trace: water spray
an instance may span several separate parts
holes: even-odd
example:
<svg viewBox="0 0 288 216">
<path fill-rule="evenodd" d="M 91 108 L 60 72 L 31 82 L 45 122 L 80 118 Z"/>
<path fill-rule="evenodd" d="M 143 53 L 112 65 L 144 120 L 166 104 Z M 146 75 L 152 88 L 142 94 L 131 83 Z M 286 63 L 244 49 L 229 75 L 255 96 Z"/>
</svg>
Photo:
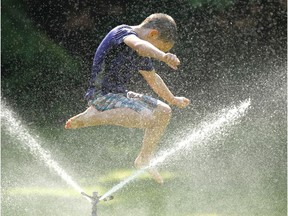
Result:
<svg viewBox="0 0 288 216">
<path fill-rule="evenodd" d="M 97 216 L 97 205 L 100 200 L 107 201 L 111 200 L 115 197 L 111 196 L 106 196 L 106 198 L 101 199 L 103 197 L 98 196 L 98 192 L 93 192 L 92 196 L 87 195 L 81 187 L 63 170 L 55 160 L 53 160 L 50 153 L 46 150 L 41 147 L 41 142 L 36 137 L 31 135 L 29 131 L 15 115 L 10 109 L 1 103 L 1 118 L 5 124 L 5 128 L 9 131 L 10 135 L 18 139 L 22 143 L 26 145 L 23 147 L 28 147 L 31 153 L 38 159 L 42 161 L 50 168 L 56 172 L 67 184 L 71 186 L 92 204 L 92 216 Z"/>
<path fill-rule="evenodd" d="M 93 192 L 92 196 L 87 195 L 82 188 L 59 166 L 57 162 L 53 160 L 49 152 L 43 149 L 40 144 L 40 141 L 30 134 L 29 130 L 22 124 L 6 106 L 1 104 L 1 117 L 4 121 L 6 128 L 12 136 L 16 138 L 27 147 L 28 147 L 34 156 L 45 163 L 48 167 L 53 169 L 67 184 L 71 186 L 85 198 L 92 203 L 92 216 L 97 216 L 97 204 L 101 201 L 107 201 L 113 199 L 111 195 L 132 181 L 138 176 L 148 169 L 152 168 L 162 163 L 170 156 L 181 150 L 187 149 L 204 142 L 208 142 L 210 139 L 234 124 L 238 119 L 244 115 L 247 109 L 251 105 L 250 99 L 243 101 L 237 108 L 236 106 L 226 110 L 217 115 L 213 119 L 198 126 L 198 130 L 193 130 L 188 137 L 184 137 L 182 141 L 176 143 L 175 147 L 160 153 L 148 166 L 136 171 L 131 175 L 118 184 L 113 187 L 102 196 L 98 196 L 98 192 Z"/>
<path fill-rule="evenodd" d="M 56 161 L 52 159 L 50 152 L 46 150 L 41 147 L 41 141 L 36 138 L 38 137 L 33 136 L 29 131 L 15 115 L 11 110 L 7 107 L 1 104 L 1 120 L 3 120 L 5 127 L 5 129 L 9 132 L 11 137 L 16 138 L 22 144 L 25 149 L 28 147 L 33 156 L 34 156 L 41 161 L 47 166 L 56 172 L 64 181 L 78 192 L 81 193 L 83 190 L 64 170 Z"/>
<path fill-rule="evenodd" d="M 150 163 L 149 165 L 135 172 L 127 178 L 118 184 L 113 187 L 103 195 L 100 199 L 104 199 L 119 190 L 127 184 L 134 180 L 138 176 L 148 169 L 152 168 L 164 162 L 168 157 L 177 153 L 178 151 L 188 149 L 201 144 L 206 143 L 212 138 L 214 138 L 222 132 L 224 132 L 230 127 L 235 124 L 237 120 L 241 117 L 245 115 L 247 109 L 251 106 L 251 102 L 249 98 L 241 103 L 237 108 L 236 106 L 226 109 L 219 113 L 214 115 L 212 119 L 197 126 L 195 130 L 188 132 L 191 134 L 181 140 L 183 141 L 177 142 L 174 148 L 169 149 L 159 153 Z"/>
<path fill-rule="evenodd" d="M 3 120 L 5 127 L 12 137 L 17 138 L 20 142 L 24 144 L 24 148 L 28 147 L 31 153 L 39 160 L 44 162 L 44 164 L 53 170 L 69 185 L 90 202 L 92 203 L 92 216 L 97 216 L 97 208 L 96 206 L 102 196 L 98 196 L 98 192 L 93 192 L 92 196 L 87 195 L 84 191 L 65 171 L 54 159 L 53 161 L 51 154 L 46 150 L 41 147 L 41 142 L 34 136 L 32 136 L 28 129 L 22 123 L 9 108 L 1 103 L 1 120 Z M 109 196 L 101 200 L 105 201 L 111 200 L 115 197 Z"/>
</svg>

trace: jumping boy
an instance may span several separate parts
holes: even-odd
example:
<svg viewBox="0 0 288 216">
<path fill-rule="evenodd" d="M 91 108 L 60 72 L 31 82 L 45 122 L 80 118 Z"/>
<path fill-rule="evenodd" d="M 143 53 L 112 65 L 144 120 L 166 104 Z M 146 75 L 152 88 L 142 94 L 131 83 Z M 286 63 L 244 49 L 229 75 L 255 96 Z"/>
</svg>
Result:
<svg viewBox="0 0 288 216">
<path fill-rule="evenodd" d="M 180 62 L 176 55 L 169 53 L 169 50 L 173 47 L 177 30 L 176 23 L 170 16 L 160 13 L 149 15 L 140 25 L 135 26 L 121 25 L 116 27 L 109 32 L 100 44 L 94 56 L 90 86 L 85 96 L 88 101 L 89 106 L 87 110 L 69 119 L 66 123 L 65 128 L 72 129 L 91 126 L 104 125 L 116 125 L 131 128 L 140 128 L 145 129 L 144 137 L 142 147 L 134 163 L 136 168 L 140 168 L 149 165 L 153 155 L 156 145 L 163 134 L 168 124 L 171 117 L 171 107 L 167 104 L 174 105 L 184 109 L 190 102 L 187 98 L 174 96 L 154 69 L 151 58 L 159 60 L 165 63 L 170 67 L 176 70 Z M 154 92 L 168 103 L 168 104 L 146 95 L 133 92 L 126 89 L 134 73 L 140 73 Z M 159 183 L 163 183 L 163 179 L 157 170 L 153 168 L 148 171 L 155 180 Z"/>
</svg>

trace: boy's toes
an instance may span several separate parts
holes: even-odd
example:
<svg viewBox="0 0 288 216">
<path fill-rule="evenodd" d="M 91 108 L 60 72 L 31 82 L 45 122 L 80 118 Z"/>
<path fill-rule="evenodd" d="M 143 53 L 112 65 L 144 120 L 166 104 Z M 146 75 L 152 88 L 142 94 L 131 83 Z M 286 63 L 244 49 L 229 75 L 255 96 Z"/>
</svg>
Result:
<svg viewBox="0 0 288 216">
<path fill-rule="evenodd" d="M 156 182 L 162 185 L 164 181 L 163 180 L 162 176 L 160 174 L 157 170 L 156 168 L 147 168 L 147 170 L 146 170 Z M 143 162 L 141 157 L 139 157 L 135 160 L 134 165 L 137 169 L 142 169 L 146 167 L 149 163 L 147 162 L 145 163 Z"/>
<path fill-rule="evenodd" d="M 65 129 L 70 129 L 71 127 L 71 120 L 68 120 L 65 125 Z"/>
</svg>

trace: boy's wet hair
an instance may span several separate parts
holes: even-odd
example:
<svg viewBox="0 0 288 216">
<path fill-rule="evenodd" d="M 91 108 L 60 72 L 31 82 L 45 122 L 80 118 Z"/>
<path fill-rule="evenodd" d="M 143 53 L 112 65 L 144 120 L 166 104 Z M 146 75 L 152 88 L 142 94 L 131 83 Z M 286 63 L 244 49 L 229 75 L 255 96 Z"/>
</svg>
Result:
<svg viewBox="0 0 288 216">
<path fill-rule="evenodd" d="M 177 35 L 177 27 L 175 22 L 173 18 L 170 16 L 166 14 L 160 13 L 156 13 L 149 16 L 142 22 L 142 26 L 145 28 L 155 29 L 158 30 L 159 34 L 159 39 L 163 41 L 164 42 L 170 42 L 174 43 L 176 41 Z"/>
</svg>

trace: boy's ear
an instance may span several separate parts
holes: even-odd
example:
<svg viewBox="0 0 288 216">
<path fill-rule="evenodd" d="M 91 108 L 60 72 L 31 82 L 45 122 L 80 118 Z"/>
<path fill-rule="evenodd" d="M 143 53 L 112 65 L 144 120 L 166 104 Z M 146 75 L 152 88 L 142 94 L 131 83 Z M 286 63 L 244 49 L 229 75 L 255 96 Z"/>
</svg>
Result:
<svg viewBox="0 0 288 216">
<path fill-rule="evenodd" d="M 150 37 L 154 39 L 157 39 L 159 35 L 159 31 L 155 29 L 151 29 L 149 32 L 148 36 L 149 34 L 149 38 Z"/>
</svg>

